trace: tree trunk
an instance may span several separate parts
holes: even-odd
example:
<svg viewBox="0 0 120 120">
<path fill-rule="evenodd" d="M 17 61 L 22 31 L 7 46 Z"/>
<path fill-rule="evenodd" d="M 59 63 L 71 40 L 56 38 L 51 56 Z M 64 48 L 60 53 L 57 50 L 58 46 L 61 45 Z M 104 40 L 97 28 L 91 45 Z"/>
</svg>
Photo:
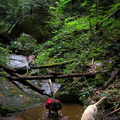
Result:
<svg viewBox="0 0 120 120">
<path fill-rule="evenodd" d="M 118 68 L 114 71 L 113 72 L 111 76 L 107 81 L 108 82 L 104 82 L 106 83 L 104 84 L 102 89 L 106 89 L 114 80 L 116 76 L 120 71 L 120 68 Z"/>
<path fill-rule="evenodd" d="M 5 76 L 6 78 L 18 81 L 28 80 L 39 79 L 52 79 L 65 78 L 78 77 L 85 76 L 94 78 L 92 77 L 95 77 L 95 73 L 75 73 L 73 74 L 68 74 L 56 75 L 52 75 L 38 76 Z"/>
</svg>

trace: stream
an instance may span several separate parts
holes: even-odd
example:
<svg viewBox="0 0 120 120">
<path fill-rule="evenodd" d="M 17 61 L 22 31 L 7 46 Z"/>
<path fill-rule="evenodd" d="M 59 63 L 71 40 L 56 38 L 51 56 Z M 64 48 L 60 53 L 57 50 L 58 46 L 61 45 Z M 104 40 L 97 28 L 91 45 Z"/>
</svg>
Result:
<svg viewBox="0 0 120 120">
<path fill-rule="evenodd" d="M 62 105 L 63 108 L 59 111 L 59 116 L 54 115 L 56 114 L 51 114 L 51 116 L 48 116 L 48 111 L 49 113 L 48 109 L 46 109 L 44 104 L 41 104 L 28 109 L 28 110 L 14 114 L 12 115 L 14 116 L 4 117 L 0 117 L 0 120 L 80 120 L 80 119 L 85 108 L 83 108 L 83 106 L 77 103 L 68 103 L 70 104 L 65 103 L 63 104 Z M 8 64 L 9 67 L 14 68 L 18 68 L 29 67 L 29 64 L 26 58 L 26 57 L 19 55 L 10 55 L 10 62 Z M 41 87 L 41 89 L 44 89 L 46 94 L 50 94 L 51 92 L 49 85 L 47 80 L 41 80 L 41 82 L 39 82 L 36 80 L 32 80 L 33 83 L 37 86 Z M 24 85 L 18 82 L 14 82 L 17 84 L 18 84 L 21 89 L 28 94 L 31 94 L 31 91 L 27 89 Z M 60 88 L 60 84 L 56 83 L 53 83 L 54 92 L 56 93 Z"/>
<path fill-rule="evenodd" d="M 25 111 L 18 113 L 13 116 L 9 117 L 4 117 L 0 118 L 0 120 L 80 120 L 82 114 L 84 110 L 84 109 L 80 104 L 74 103 L 74 104 L 73 103 L 69 104 L 62 104 L 63 107 L 62 110 L 59 111 L 59 115 L 57 118 L 55 114 L 51 114 L 50 118 L 48 115 L 48 109 L 45 108 L 44 104 L 41 104 L 37 106 L 31 108 Z"/>
</svg>

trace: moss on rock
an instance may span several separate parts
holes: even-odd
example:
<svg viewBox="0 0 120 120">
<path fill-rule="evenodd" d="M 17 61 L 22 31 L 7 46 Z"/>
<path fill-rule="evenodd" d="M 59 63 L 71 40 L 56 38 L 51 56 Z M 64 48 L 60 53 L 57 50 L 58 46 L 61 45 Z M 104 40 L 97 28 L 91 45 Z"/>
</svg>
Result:
<svg viewBox="0 0 120 120">
<path fill-rule="evenodd" d="M 45 42 L 47 40 L 52 37 L 52 35 L 50 31 L 51 31 L 51 28 L 50 27 L 46 28 L 45 26 L 46 26 L 44 22 L 36 19 L 35 17 L 31 16 L 25 16 L 23 20 L 17 23 L 15 26 L 12 30 L 10 34 L 12 38 L 13 37 L 16 38 L 20 36 L 20 34 L 25 33 L 30 35 L 34 37 L 38 42 L 39 43 Z"/>
<path fill-rule="evenodd" d="M 38 94 L 37 93 L 32 97 L 27 94 L 25 94 L 22 90 L 17 87 L 11 82 L 3 77 L 0 77 L 0 111 L 1 115 L 5 115 L 11 112 L 15 112 L 20 111 L 35 105 L 38 104 L 43 103 L 46 99 L 46 97 L 42 96 L 41 96 Z"/>
</svg>

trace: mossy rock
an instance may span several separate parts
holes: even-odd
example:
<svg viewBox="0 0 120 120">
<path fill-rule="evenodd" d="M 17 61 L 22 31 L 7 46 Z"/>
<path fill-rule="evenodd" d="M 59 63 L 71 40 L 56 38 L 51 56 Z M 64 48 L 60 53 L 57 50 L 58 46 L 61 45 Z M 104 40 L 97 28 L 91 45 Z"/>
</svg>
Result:
<svg viewBox="0 0 120 120">
<path fill-rule="evenodd" d="M 31 16 L 25 16 L 23 20 L 17 23 L 16 23 L 15 27 L 11 30 L 10 36 L 14 38 L 17 38 L 21 35 L 19 34 L 25 33 L 30 35 L 34 37 L 38 42 L 39 43 L 40 43 L 44 42 L 52 37 L 52 34 L 50 33 L 51 29 L 49 28 L 50 27 L 46 28 L 46 24 L 42 21 L 36 19 L 35 17 Z"/>
<path fill-rule="evenodd" d="M 20 89 L 11 82 L 3 77 L 0 77 L 0 92 L 1 90 L 0 95 L 0 113 L 3 117 L 3 114 L 5 117 L 8 113 L 21 111 L 31 107 L 38 104 L 44 103 L 44 102 L 47 98 L 47 97 L 36 93 L 36 94 L 29 91 L 29 88 L 28 90 L 30 94 L 34 94 L 30 96 L 31 95 L 27 94 Z"/>
</svg>

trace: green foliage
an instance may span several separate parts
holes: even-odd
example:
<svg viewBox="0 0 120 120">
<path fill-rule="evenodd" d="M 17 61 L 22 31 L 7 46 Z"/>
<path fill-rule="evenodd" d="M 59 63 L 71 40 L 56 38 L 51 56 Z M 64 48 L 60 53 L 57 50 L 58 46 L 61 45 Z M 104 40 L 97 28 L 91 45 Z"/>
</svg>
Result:
<svg viewBox="0 0 120 120">
<path fill-rule="evenodd" d="M 1 46 L 0 47 L 0 64 L 5 64 L 6 62 L 6 57 L 8 53 L 8 50 L 4 48 Z M 0 45 L 1 45 L 1 44 L 0 43 Z"/>
<path fill-rule="evenodd" d="M 70 2 L 72 0 L 60 0 L 56 2 L 55 3 L 55 7 L 51 6 L 53 7 L 50 7 L 49 13 L 54 17 L 51 17 L 51 20 L 46 23 L 48 23 L 54 28 L 56 28 L 60 26 L 62 23 L 63 25 L 63 20 L 65 17 L 65 16 L 64 12 L 65 14 L 64 10 L 66 6 L 66 4 Z"/>
<path fill-rule="evenodd" d="M 82 83 L 77 80 L 72 81 L 72 79 L 68 79 L 67 81 L 69 82 L 65 83 L 64 81 L 61 81 L 61 85 L 63 86 L 62 89 L 63 93 L 62 91 L 61 95 L 71 95 L 78 96 L 79 92 L 79 91 L 81 88 Z M 67 84 L 68 83 L 70 84 Z"/>
<path fill-rule="evenodd" d="M 3 21 L 5 24 L 4 28 L 2 32 L 9 32 L 9 31 L 13 26 L 16 22 L 21 21 L 24 17 L 24 16 L 36 13 L 38 13 L 38 17 L 39 16 L 39 12 L 42 10 L 48 10 L 48 2 L 47 4 L 46 0 L 2 0 L 0 6 L 0 12 L 1 16 L 0 17 L 0 25 Z"/>
<path fill-rule="evenodd" d="M 0 33 L 4 33 L 6 31 L 5 27 L 6 29 L 6 25 L 4 21 L 0 21 Z"/>
<path fill-rule="evenodd" d="M 49 7 L 49 11 L 50 16 L 48 18 L 46 22 L 48 26 L 51 25 L 51 32 L 53 35 L 52 40 L 51 38 L 47 41 L 38 45 L 34 42 L 24 36 L 19 37 L 16 41 L 12 41 L 10 45 L 10 49 L 15 53 L 20 53 L 24 55 L 28 55 L 32 53 L 37 53 L 36 65 L 46 65 L 66 61 L 75 60 L 75 62 L 59 67 L 51 69 L 56 72 L 68 73 L 86 72 L 88 62 L 92 59 L 99 60 L 103 61 L 112 58 L 116 58 L 113 63 L 105 63 L 106 71 L 102 68 L 97 71 L 99 71 L 95 79 L 88 79 L 87 83 L 85 80 L 81 81 L 73 80 L 75 81 L 68 80 L 68 82 L 64 82 L 64 80 L 58 80 L 61 82 L 64 92 L 62 92 L 62 95 L 69 95 L 74 94 L 78 96 L 80 100 L 84 100 L 93 93 L 93 87 L 99 86 L 104 83 L 107 78 L 109 78 L 110 74 L 113 69 L 114 65 L 118 66 L 120 64 L 119 60 L 120 54 L 119 50 L 120 46 L 120 42 L 119 37 L 120 33 L 119 28 L 120 30 L 120 20 L 119 13 L 115 12 L 113 15 L 113 11 L 117 10 L 120 4 L 117 0 L 103 1 L 99 1 L 98 7 L 96 1 L 86 0 L 79 1 L 79 0 L 74 1 L 70 0 L 58 0 L 50 1 L 46 2 L 46 0 L 17 0 L 7 1 L 3 0 L 0 7 L 0 12 L 3 16 L 1 17 L 0 28 L 5 27 L 11 26 L 14 21 L 19 20 L 26 15 L 34 13 L 39 15 L 40 8 L 41 8 L 47 11 Z M 0 47 L 1 52 L 2 56 L 6 52 L 4 48 Z M 45 74 L 47 70 L 41 70 L 39 74 Z M 32 71 L 32 75 L 39 71 Z M 67 8 L 73 12 L 69 12 L 66 10 Z M 29 24 L 28 19 L 25 24 Z M 35 27 L 31 28 L 34 32 Z M 45 33 L 44 36 L 48 38 L 48 37 Z M 5 16 L 4 21 L 3 19 L 4 15 Z M 7 25 L 4 23 L 9 23 Z M 4 29 L 0 31 L 5 31 Z M 2 3 L 6 2 L 6 4 Z M 36 33 L 39 34 L 39 32 Z M 46 28 L 47 30 L 47 25 Z M 5 60 L 0 60 L 3 61 Z"/>
<path fill-rule="evenodd" d="M 93 86 L 90 86 L 86 87 L 82 87 L 81 92 L 79 92 L 79 97 L 80 95 L 79 100 L 85 102 L 83 103 L 87 102 L 85 100 L 89 95 L 89 98 L 91 94 L 92 96 L 93 90 L 94 92 Z"/>
<path fill-rule="evenodd" d="M 96 5 L 93 1 L 89 1 L 88 3 L 81 4 L 84 9 L 88 8 L 87 9 L 88 13 L 87 16 L 82 16 L 74 17 L 68 16 L 67 18 L 63 8 L 60 13 L 58 12 L 56 7 L 52 8 L 53 10 L 50 11 L 51 14 L 54 15 L 48 23 L 52 26 L 55 30 L 52 31 L 54 35 L 54 37 L 49 41 L 43 44 L 41 48 L 45 50 L 39 51 L 43 54 L 39 54 L 43 62 L 43 64 L 48 62 L 49 61 L 54 63 L 55 62 L 59 62 L 67 60 L 78 60 L 78 62 L 74 62 L 65 66 L 65 67 L 60 70 L 64 73 L 83 72 L 84 72 L 86 68 L 86 62 L 87 62 L 93 58 L 96 60 L 100 59 L 104 60 L 108 59 L 108 56 L 114 56 L 112 55 L 118 56 L 119 52 L 116 53 L 115 51 L 118 51 L 119 47 L 120 44 L 117 44 L 116 40 L 117 41 L 119 37 L 119 24 L 120 22 L 113 17 L 107 18 L 105 17 L 109 15 L 116 9 L 109 11 L 110 9 L 106 8 L 106 12 L 102 6 L 99 6 L 98 11 L 99 11 L 98 18 L 96 18 Z M 84 101 L 87 97 L 91 95 L 92 97 L 93 89 L 94 87 L 103 85 L 106 79 L 108 79 L 110 74 L 113 67 L 109 64 L 110 65 L 105 64 L 108 69 L 104 74 L 100 73 L 98 73 L 99 75 L 94 79 L 89 79 L 87 83 L 83 81 L 79 83 L 81 84 L 84 84 L 84 87 L 82 87 L 82 91 L 80 91 L 81 87 L 77 87 L 80 85 L 78 83 L 74 84 L 75 83 L 70 81 L 68 82 L 64 82 L 64 80 L 61 80 L 62 86 L 64 90 L 63 89 L 62 95 L 66 95 L 75 94 L 79 96 L 79 100 Z M 99 27 L 97 31 L 94 29 L 97 23 L 101 23 L 99 22 L 103 22 Z M 92 27 L 91 31 L 88 30 Z M 57 71 L 57 68 L 53 70 Z M 44 57 L 46 54 L 46 58 Z M 44 59 L 43 61 L 42 59 L 43 57 Z M 101 32 L 102 29 L 102 34 Z"/>
<path fill-rule="evenodd" d="M 63 11 L 66 6 L 66 4 L 70 1 L 72 0 L 60 0 L 56 2 L 56 6 L 58 7 L 50 7 L 51 10 L 55 10 L 53 11 L 55 12 L 51 11 L 52 14 L 56 14 L 59 15 L 63 14 Z"/>
<path fill-rule="evenodd" d="M 48 56 L 46 52 L 42 53 L 39 53 L 37 57 L 36 64 L 41 65 L 46 64 L 48 60 Z"/>
<path fill-rule="evenodd" d="M 17 40 L 13 42 L 14 41 L 11 42 L 10 47 L 11 50 L 15 52 L 13 53 L 16 53 L 24 55 L 31 55 L 32 53 L 33 52 L 34 52 L 36 44 L 36 40 L 31 36 L 27 35 L 23 33 L 18 39 L 17 37 Z"/>
</svg>

